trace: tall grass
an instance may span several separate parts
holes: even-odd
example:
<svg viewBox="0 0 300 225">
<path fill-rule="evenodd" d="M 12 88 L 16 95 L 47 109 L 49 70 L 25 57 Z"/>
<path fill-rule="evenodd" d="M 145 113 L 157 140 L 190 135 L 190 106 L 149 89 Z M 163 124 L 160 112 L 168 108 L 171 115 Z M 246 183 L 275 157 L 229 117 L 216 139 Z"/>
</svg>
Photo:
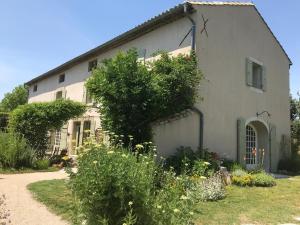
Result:
<svg viewBox="0 0 300 225">
<path fill-rule="evenodd" d="M 13 133 L 11 132 L 6 133 L 2 132 L 0 132 L 0 168 L 16 168 L 16 169 L 24 167 L 32 167 L 35 157 L 35 153 L 33 149 L 29 147 L 24 138 L 19 137 Z"/>
</svg>

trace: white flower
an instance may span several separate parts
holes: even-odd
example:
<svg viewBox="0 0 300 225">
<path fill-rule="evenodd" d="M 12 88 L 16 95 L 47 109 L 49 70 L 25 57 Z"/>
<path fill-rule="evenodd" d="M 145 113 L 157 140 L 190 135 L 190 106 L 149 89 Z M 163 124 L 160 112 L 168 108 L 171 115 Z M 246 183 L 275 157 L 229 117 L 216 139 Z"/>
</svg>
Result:
<svg viewBox="0 0 300 225">
<path fill-rule="evenodd" d="M 187 200 L 188 198 L 188 197 L 183 195 L 179 198 L 182 200 Z"/>
<path fill-rule="evenodd" d="M 133 205 L 133 203 L 134 202 L 130 201 L 128 203 L 129 206 Z"/>
<path fill-rule="evenodd" d="M 143 149 L 145 147 L 141 144 L 138 144 L 134 147 L 137 149 Z"/>
<path fill-rule="evenodd" d="M 158 206 L 157 204 L 157 208 L 160 209 L 163 207 L 159 205 Z"/>
<path fill-rule="evenodd" d="M 204 176 L 200 176 L 200 179 L 206 179 L 208 178 Z"/>
<path fill-rule="evenodd" d="M 194 215 L 194 213 L 193 212 L 189 212 L 190 215 Z"/>
<path fill-rule="evenodd" d="M 185 163 L 185 166 L 188 166 L 188 163 Z"/>
<path fill-rule="evenodd" d="M 176 208 L 172 211 L 174 211 L 176 213 L 180 212 L 180 210 Z"/>
<path fill-rule="evenodd" d="M 94 164 L 97 164 L 97 161 L 93 161 Z"/>
<path fill-rule="evenodd" d="M 208 162 L 204 162 L 205 165 L 212 165 Z"/>
<path fill-rule="evenodd" d="M 113 151 L 108 151 L 107 154 L 113 154 L 115 152 Z"/>
</svg>

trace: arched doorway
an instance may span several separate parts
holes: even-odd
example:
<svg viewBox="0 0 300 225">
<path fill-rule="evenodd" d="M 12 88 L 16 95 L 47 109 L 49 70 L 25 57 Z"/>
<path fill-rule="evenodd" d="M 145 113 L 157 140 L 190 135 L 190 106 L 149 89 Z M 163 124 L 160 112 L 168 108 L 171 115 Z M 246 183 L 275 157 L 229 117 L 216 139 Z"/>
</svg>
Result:
<svg viewBox="0 0 300 225">
<path fill-rule="evenodd" d="M 270 162 L 269 155 L 269 129 L 267 125 L 264 121 L 258 120 L 257 118 L 254 120 L 248 120 L 246 123 L 246 135 L 245 139 L 246 145 L 246 153 L 245 157 L 246 165 L 247 169 L 254 169 L 260 166 L 262 166 L 267 172 L 269 169 Z"/>
</svg>

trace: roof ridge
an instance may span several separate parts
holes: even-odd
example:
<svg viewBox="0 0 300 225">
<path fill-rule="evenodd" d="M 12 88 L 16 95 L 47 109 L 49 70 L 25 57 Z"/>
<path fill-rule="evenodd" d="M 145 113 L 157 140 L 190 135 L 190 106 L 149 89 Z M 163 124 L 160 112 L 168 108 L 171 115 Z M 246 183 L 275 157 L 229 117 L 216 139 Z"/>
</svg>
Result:
<svg viewBox="0 0 300 225">
<path fill-rule="evenodd" d="M 250 2 L 233 1 L 200 1 L 194 0 L 196 1 L 192 0 L 187 0 L 188 3 L 198 5 L 211 5 L 216 6 L 220 5 L 237 6 L 254 6 L 254 4 L 253 3 L 249 1 Z"/>
</svg>

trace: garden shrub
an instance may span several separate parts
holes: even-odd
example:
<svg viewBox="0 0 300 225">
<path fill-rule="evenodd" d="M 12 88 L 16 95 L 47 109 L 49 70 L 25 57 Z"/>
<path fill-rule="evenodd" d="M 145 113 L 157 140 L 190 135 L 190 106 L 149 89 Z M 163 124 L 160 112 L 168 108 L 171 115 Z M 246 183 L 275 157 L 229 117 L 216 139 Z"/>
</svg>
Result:
<svg viewBox="0 0 300 225">
<path fill-rule="evenodd" d="M 113 146 L 109 147 L 102 145 L 94 144 L 90 144 L 85 146 L 83 153 L 78 157 L 78 172 L 75 174 L 71 173 L 70 185 L 78 202 L 79 218 L 78 216 L 79 223 L 84 221 L 89 225 L 100 224 L 117 225 L 126 224 L 149 225 L 174 225 L 187 224 L 191 221 L 192 217 L 193 202 L 187 197 L 184 178 L 176 178 L 174 172 L 170 171 L 163 172 L 162 168 L 157 164 L 153 153 L 141 154 L 119 147 Z"/>
<path fill-rule="evenodd" d="M 191 193 L 191 197 L 198 200 L 203 201 L 217 201 L 217 200 L 225 198 L 226 194 L 225 184 L 224 183 L 220 174 L 217 173 L 212 176 L 206 179 L 205 178 L 201 179 L 201 178 L 196 182 L 195 182 L 193 190 Z"/>
<path fill-rule="evenodd" d="M 11 132 L 6 133 L 0 132 L 0 167 L 5 168 L 13 168 L 18 169 L 24 167 L 28 167 L 28 168 L 32 167 L 33 164 L 35 159 L 35 153 L 33 149 L 28 145 L 25 139 Z"/>
<path fill-rule="evenodd" d="M 128 146 L 129 142 L 129 134 L 134 137 L 133 143 L 136 144 L 150 141 L 152 137 L 152 133 L 151 124 L 155 121 L 166 118 L 180 112 L 193 107 L 198 95 L 198 89 L 202 76 L 197 67 L 197 62 L 195 54 L 187 55 L 180 55 L 173 57 L 166 53 L 162 53 L 152 62 L 142 62 L 139 58 L 136 49 L 131 49 L 126 52 L 120 52 L 113 58 L 104 60 L 102 64 L 97 69 L 93 70 L 92 75 L 87 81 L 86 86 L 93 99 L 100 104 L 101 121 L 103 129 L 119 135 L 124 135 L 124 144 Z"/>
<path fill-rule="evenodd" d="M 257 173 L 252 175 L 253 179 L 253 185 L 263 187 L 271 187 L 276 185 L 276 182 L 274 177 L 264 172 L 259 172 L 261 173 Z"/>
<path fill-rule="evenodd" d="M 297 154 L 296 156 L 292 156 L 291 158 L 283 159 L 280 160 L 278 166 L 278 170 L 281 170 L 294 173 L 299 173 L 300 171 L 300 158 Z"/>
<path fill-rule="evenodd" d="M 215 153 L 207 151 L 208 150 L 200 150 L 194 151 L 189 147 L 185 147 L 181 146 L 181 147 L 177 149 L 176 153 L 170 156 L 166 159 L 164 167 L 167 169 L 173 168 L 176 173 L 177 174 L 186 173 L 190 175 L 194 173 L 195 173 L 201 176 L 208 176 L 208 174 L 211 174 L 219 168 L 218 161 Z M 194 164 L 196 163 L 197 165 Z M 205 170 L 204 172 L 202 171 Z"/>
<path fill-rule="evenodd" d="M 40 160 L 36 160 L 36 162 L 34 164 L 34 169 L 41 170 L 43 170 L 48 169 L 48 168 L 50 164 L 50 163 L 49 159 L 38 159 Z"/>
<path fill-rule="evenodd" d="M 243 168 L 243 166 L 237 162 L 233 161 L 234 160 L 223 159 L 221 165 L 222 163 L 222 166 L 227 168 L 228 171 L 234 171 L 240 169 L 242 170 Z"/>
<path fill-rule="evenodd" d="M 246 171 L 241 169 L 237 169 L 232 172 L 232 183 L 239 186 L 249 186 L 253 185 L 253 178 L 251 174 L 250 174 Z"/>
<path fill-rule="evenodd" d="M 241 176 L 233 176 L 232 179 L 232 183 L 239 186 L 252 186 L 253 184 L 253 179 L 252 175 L 248 174 Z"/>
<path fill-rule="evenodd" d="M 33 103 L 20 106 L 10 113 L 9 124 L 9 128 L 14 132 L 19 134 L 25 138 L 30 146 L 36 150 L 37 158 L 43 158 L 47 149 L 48 136 L 47 135 L 49 130 L 54 129 L 60 129 L 63 125 L 66 122 L 70 119 L 79 116 L 85 112 L 85 107 L 83 104 L 69 100 L 57 100 L 53 102 Z"/>
</svg>

